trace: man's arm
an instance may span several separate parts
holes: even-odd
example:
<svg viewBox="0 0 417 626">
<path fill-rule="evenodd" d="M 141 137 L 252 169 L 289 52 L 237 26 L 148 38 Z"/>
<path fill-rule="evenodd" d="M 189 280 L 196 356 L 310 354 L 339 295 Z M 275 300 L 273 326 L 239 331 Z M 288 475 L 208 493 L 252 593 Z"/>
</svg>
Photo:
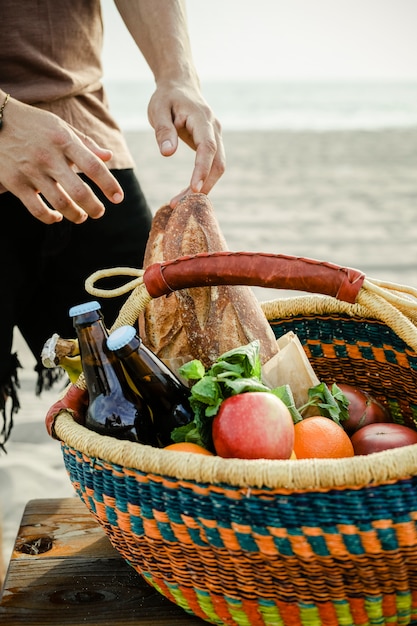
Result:
<svg viewBox="0 0 417 626">
<path fill-rule="evenodd" d="M 189 188 L 193 192 L 208 193 L 223 173 L 225 168 L 225 161 L 220 124 L 201 94 L 198 76 L 193 62 L 184 3 L 182 0 L 115 0 L 116 5 L 132 36 L 147 62 L 155 78 L 156 90 L 151 99 L 148 110 L 149 120 L 155 131 L 156 138 L 161 152 L 164 156 L 170 156 L 176 152 L 179 137 L 197 152 Z M 170 202 L 173 206 L 178 200 L 181 194 Z"/>
<path fill-rule="evenodd" d="M 116 5 L 128 29 L 143 55 L 155 77 L 156 82 L 177 80 L 186 82 L 195 81 L 198 85 L 198 80 L 193 63 L 184 2 L 180 0 L 115 0 Z"/>
</svg>

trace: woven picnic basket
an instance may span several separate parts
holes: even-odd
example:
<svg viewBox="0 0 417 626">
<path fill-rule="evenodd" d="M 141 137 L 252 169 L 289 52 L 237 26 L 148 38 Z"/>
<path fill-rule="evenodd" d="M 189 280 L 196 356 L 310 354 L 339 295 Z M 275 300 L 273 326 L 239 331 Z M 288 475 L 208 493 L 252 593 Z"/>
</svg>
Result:
<svg viewBox="0 0 417 626">
<path fill-rule="evenodd" d="M 62 412 L 55 422 L 55 432 L 61 441 L 65 465 L 75 489 L 122 556 L 158 591 L 187 611 L 213 624 L 309 626 L 408 624 L 417 619 L 417 445 L 347 459 L 269 460 L 239 460 L 168 451 L 100 436 L 75 423 L 69 412 Z M 409 287 L 369 279 L 359 271 L 317 261 L 280 255 L 230 252 L 184 258 L 152 266 L 128 283 L 131 292 L 113 328 L 134 322 L 150 300 L 180 288 L 216 284 L 245 284 L 297 290 L 293 297 L 282 297 L 261 305 L 277 337 L 291 330 L 297 334 L 320 380 L 355 384 L 389 405 L 394 421 L 414 427 L 417 422 L 417 292 Z M 94 286 L 101 273 L 92 276 L 86 288 L 97 297 L 109 295 Z M 114 272 L 130 274 L 130 270 L 118 268 Z"/>
</svg>

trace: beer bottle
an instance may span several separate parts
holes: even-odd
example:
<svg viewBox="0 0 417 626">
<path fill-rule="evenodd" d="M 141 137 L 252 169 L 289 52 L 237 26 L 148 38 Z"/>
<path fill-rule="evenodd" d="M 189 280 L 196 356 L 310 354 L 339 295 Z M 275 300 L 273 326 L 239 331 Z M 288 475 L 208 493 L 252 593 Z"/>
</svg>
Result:
<svg viewBox="0 0 417 626">
<path fill-rule="evenodd" d="M 174 428 L 187 424 L 193 420 L 194 416 L 189 404 L 190 391 L 163 362 L 148 348 L 144 345 L 133 326 L 122 326 L 109 335 L 107 342 L 108 348 L 117 355 L 123 364 L 127 373 L 152 412 L 152 422 L 161 448 L 172 443 L 171 433 Z"/>
<path fill-rule="evenodd" d="M 78 337 L 82 366 L 89 397 L 89 402 L 85 426 L 101 434 L 151 445 L 158 445 L 152 426 L 150 412 L 145 402 L 132 390 L 127 381 L 121 364 L 113 352 L 109 351 L 106 344 L 108 334 L 98 302 L 92 301 L 71 308 L 69 314 L 73 319 L 73 324 Z"/>
</svg>

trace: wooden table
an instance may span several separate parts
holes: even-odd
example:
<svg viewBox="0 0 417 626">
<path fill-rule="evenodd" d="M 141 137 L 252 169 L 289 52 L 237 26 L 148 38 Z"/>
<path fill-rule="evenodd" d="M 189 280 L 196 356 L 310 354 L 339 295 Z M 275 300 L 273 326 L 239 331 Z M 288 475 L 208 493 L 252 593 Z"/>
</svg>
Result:
<svg viewBox="0 0 417 626">
<path fill-rule="evenodd" d="M 100 526 L 96 522 L 78 497 L 63 499 L 33 500 L 28 503 L 25 509 L 0 600 L 0 624 L 7 626 L 23 625 L 30 626 L 84 626 L 88 624 L 96 626 L 168 625 L 201 626 L 208 623 L 188 614 L 159 594 L 134 571 L 111 545 Z"/>
</svg>

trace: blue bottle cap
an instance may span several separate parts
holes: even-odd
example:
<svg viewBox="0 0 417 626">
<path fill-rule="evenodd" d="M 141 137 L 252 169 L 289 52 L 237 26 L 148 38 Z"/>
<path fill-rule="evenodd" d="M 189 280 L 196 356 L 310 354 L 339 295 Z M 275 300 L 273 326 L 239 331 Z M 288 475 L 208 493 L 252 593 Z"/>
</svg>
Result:
<svg viewBox="0 0 417 626">
<path fill-rule="evenodd" d="M 92 301 L 81 304 L 73 306 L 69 310 L 69 316 L 72 317 L 83 314 L 98 310 L 101 308 L 100 304 L 96 301 Z"/>
<path fill-rule="evenodd" d="M 129 325 L 125 325 L 113 331 L 109 336 L 107 340 L 107 347 L 112 351 L 118 350 L 128 344 L 136 335 L 136 331 L 134 327 Z"/>
</svg>

